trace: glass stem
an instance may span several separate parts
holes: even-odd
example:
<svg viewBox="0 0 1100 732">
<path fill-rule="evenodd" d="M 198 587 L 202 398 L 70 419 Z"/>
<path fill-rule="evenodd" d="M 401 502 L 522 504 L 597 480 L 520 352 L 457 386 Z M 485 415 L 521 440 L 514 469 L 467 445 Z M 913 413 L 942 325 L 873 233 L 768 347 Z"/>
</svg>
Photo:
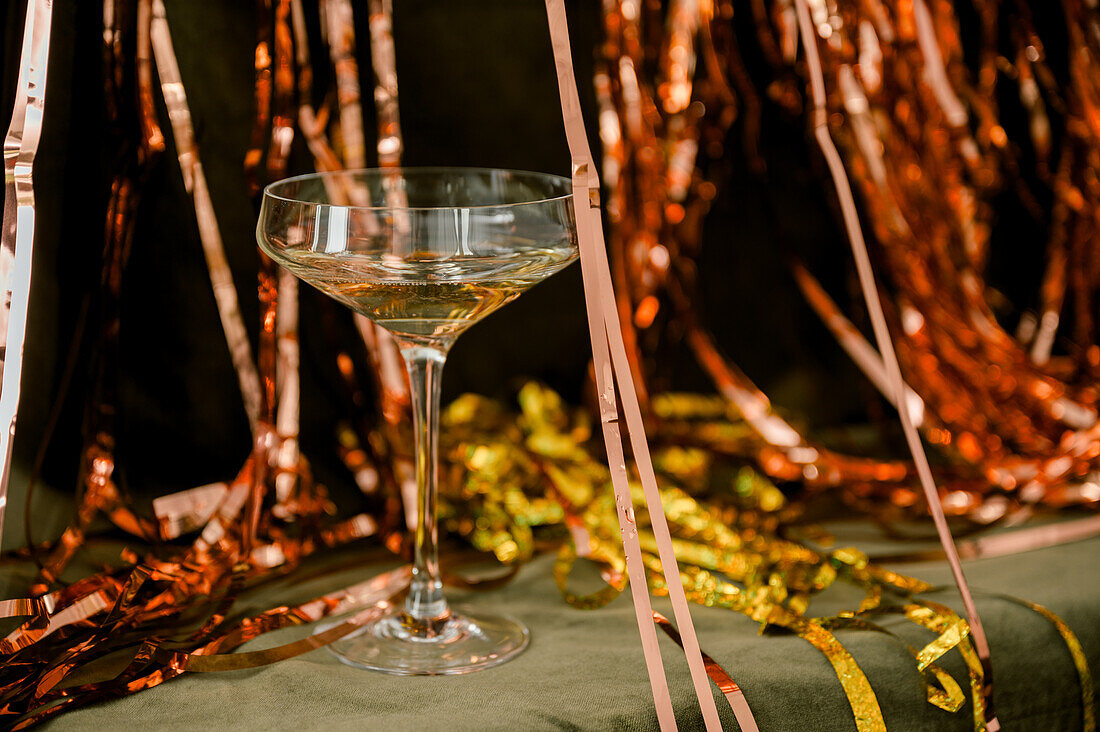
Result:
<svg viewBox="0 0 1100 732">
<path fill-rule="evenodd" d="M 409 592 L 406 599 L 403 623 L 410 632 L 419 637 L 434 637 L 451 614 L 443 593 L 438 561 L 437 499 L 438 445 L 442 374 L 447 351 L 433 346 L 403 344 L 402 351 L 410 379 L 416 458 L 417 492 L 417 519 L 414 550 L 414 563 Z"/>
</svg>

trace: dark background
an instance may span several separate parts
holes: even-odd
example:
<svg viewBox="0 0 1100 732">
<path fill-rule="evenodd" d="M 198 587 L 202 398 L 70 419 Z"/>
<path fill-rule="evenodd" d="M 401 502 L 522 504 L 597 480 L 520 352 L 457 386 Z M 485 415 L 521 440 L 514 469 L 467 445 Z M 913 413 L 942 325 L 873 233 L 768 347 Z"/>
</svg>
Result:
<svg viewBox="0 0 1100 732">
<path fill-rule="evenodd" d="M 801 299 L 788 270 L 789 256 L 801 258 L 858 322 L 862 322 L 846 244 L 816 152 L 808 146 L 804 120 L 786 115 L 764 98 L 761 146 L 768 173 L 753 175 L 740 148 L 740 125 L 731 130 L 732 178 L 709 213 L 700 267 L 703 298 L 697 305 L 723 351 L 810 431 L 891 416 Z M 184 190 L 167 120 L 160 108 L 169 147 L 146 184 L 122 294 L 118 427 L 119 478 L 136 496 L 153 496 L 233 476 L 250 448 L 247 425 L 207 275 L 191 203 Z M 497 166 L 568 174 L 569 166 L 543 3 L 539 0 L 396 0 L 394 24 L 406 164 Z M 42 434 L 83 300 L 98 281 L 110 171 L 102 87 L 100 2 L 56 0 L 44 130 L 35 168 L 38 223 L 17 452 L 18 464 L 28 465 Z M 246 323 L 257 331 L 255 213 L 245 187 L 243 161 L 251 128 L 255 15 L 252 2 L 166 0 L 168 18 L 194 121 L 195 131 Z M 470 389 L 507 400 L 526 377 L 543 379 L 573 403 L 580 402 L 589 353 L 579 268 L 573 266 L 463 335 L 452 352 L 445 378 L 445 399 Z M 332 450 L 334 421 L 348 412 L 336 381 L 322 295 L 302 287 L 302 440 L 320 478 L 345 496 L 354 496 Z M 1019 306 L 1033 305 L 1044 242 L 1040 226 L 1007 204 L 998 225 L 1015 234 L 998 240 L 991 269 L 998 283 Z M 64 522 L 67 513 L 53 505 L 75 485 L 87 372 L 82 361 L 49 450 L 45 476 L 54 489 L 38 495 L 52 517 Z M 591 77 L 601 27 L 598 0 L 569 1 L 576 69 L 593 147 L 598 151 Z M 7 127 L 17 68 L 25 1 L 8 0 L 3 7 L 3 130 Z M 665 386 L 697 390 L 713 388 L 683 348 L 672 342 L 658 369 Z M 374 127 L 365 3 L 356 2 L 357 41 L 368 140 Z M 773 73 L 760 58 L 749 22 L 738 23 L 742 52 L 760 91 Z M 318 45 L 312 51 L 318 91 L 331 82 L 326 50 Z M 310 171 L 311 160 L 297 139 L 290 173 Z M 348 314 L 337 315 L 337 337 L 357 348 Z M 1009 136 L 1019 138 L 1016 118 L 1005 117 Z M 7 524 L 15 531 L 17 496 Z"/>
</svg>

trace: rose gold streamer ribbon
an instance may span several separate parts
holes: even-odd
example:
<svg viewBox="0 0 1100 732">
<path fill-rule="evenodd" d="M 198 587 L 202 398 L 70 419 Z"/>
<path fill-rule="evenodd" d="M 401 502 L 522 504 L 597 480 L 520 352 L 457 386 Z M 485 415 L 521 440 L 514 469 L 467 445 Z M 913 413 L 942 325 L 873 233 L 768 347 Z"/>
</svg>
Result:
<svg viewBox="0 0 1100 732">
<path fill-rule="evenodd" d="M 581 254 L 582 274 L 586 291 L 586 307 L 594 360 L 602 427 L 626 558 L 631 592 L 658 719 L 662 730 L 677 729 L 651 613 L 651 608 L 630 497 L 614 395 L 614 377 L 610 361 L 605 323 L 600 312 L 599 282 L 592 259 L 599 256 L 592 241 L 601 227 L 600 221 L 593 225 L 590 202 L 583 195 L 589 191 L 588 168 L 582 155 L 574 163 L 573 185 L 575 210 Z M 573 73 L 565 12 L 560 2 L 548 0 L 546 4 L 559 81 L 559 91 L 570 149 L 584 150 L 587 145 L 580 109 Z"/>
<path fill-rule="evenodd" d="M 658 717 L 662 729 L 675 729 L 675 720 L 657 642 L 630 494 L 614 390 L 619 387 L 631 443 L 677 623 L 680 629 L 695 691 L 708 730 L 720 730 L 721 724 L 688 608 L 653 470 L 635 389 L 618 319 L 603 240 L 598 174 L 588 144 L 572 65 L 567 20 L 563 0 L 545 0 L 555 61 L 565 130 L 572 157 L 572 181 L 586 303 L 601 416 L 601 420 L 638 624 Z"/>
<path fill-rule="evenodd" d="M 159 497 L 153 500 L 152 507 L 160 528 L 160 534 L 163 539 L 170 540 L 204 526 L 221 504 L 229 487 L 224 481 L 193 488 Z"/>
<path fill-rule="evenodd" d="M 327 615 L 358 607 L 362 608 L 347 620 L 334 626 L 320 628 L 313 634 L 303 639 L 272 648 L 241 653 L 212 653 L 235 638 L 233 633 L 191 653 L 176 653 L 169 662 L 171 666 L 191 672 L 215 672 L 256 668 L 291 658 L 325 646 L 350 634 L 392 608 L 394 597 L 407 586 L 411 575 L 409 566 L 403 566 L 341 591 L 324 596 L 297 608 L 293 612 L 301 622 L 313 622 Z"/>
<path fill-rule="evenodd" d="M 372 66 L 376 79 L 374 95 L 377 113 L 377 150 L 379 167 L 394 168 L 400 166 L 403 149 L 403 142 L 400 124 L 396 67 L 396 55 L 392 31 L 392 0 L 368 0 Z M 395 226 L 401 234 L 407 234 L 411 225 L 407 212 L 403 211 L 408 205 L 404 183 L 399 172 L 394 171 L 393 175 L 387 176 L 383 183 L 387 205 L 394 208 Z"/>
<path fill-rule="evenodd" d="M 852 360 L 891 405 L 898 407 L 884 361 L 878 353 L 866 340 L 857 328 L 847 319 L 813 276 L 800 264 L 796 264 L 793 269 L 796 280 L 806 299 Z M 919 427 L 923 424 L 925 410 L 923 399 L 906 384 L 906 403 L 914 426 Z"/>
<path fill-rule="evenodd" d="M 255 438 L 261 411 L 261 383 L 239 306 L 237 294 L 225 253 L 214 209 L 194 138 L 192 119 L 168 27 L 163 0 L 155 0 L 151 33 L 153 49 L 166 107 L 169 113 L 185 187 L 193 201 L 202 245 L 221 322 L 237 376 L 250 425 Z"/>
<path fill-rule="evenodd" d="M 1100 535 L 1100 516 L 1091 516 L 1086 518 L 1046 525 L 1014 530 L 1006 533 L 970 540 L 957 541 L 958 554 L 965 559 L 984 559 L 1011 555 L 1085 540 Z M 893 554 L 875 555 L 874 562 L 881 564 L 942 560 L 947 556 L 941 549 Z"/>
<path fill-rule="evenodd" d="M 962 104 L 952 89 L 947 77 L 939 42 L 937 41 L 932 16 L 923 0 L 914 0 L 912 5 L 918 42 L 924 61 L 922 77 L 932 90 L 935 98 L 950 125 L 954 127 L 961 127 L 967 124 L 968 116 Z"/>
<path fill-rule="evenodd" d="M 323 0 L 322 7 L 324 23 L 332 62 L 335 70 L 341 135 L 345 164 L 350 168 L 363 168 L 366 164 L 365 154 L 366 150 L 360 101 L 360 91 L 355 54 L 355 40 L 351 0 Z"/>
<path fill-rule="evenodd" d="M 36 618 L 22 625 L 0 641 L 0 654 L 11 654 L 18 650 L 28 647 L 63 628 L 87 619 L 110 608 L 116 598 L 105 590 L 95 590 L 60 609 L 50 615 L 47 623 L 43 626 L 38 623 Z"/>
<path fill-rule="evenodd" d="M 801 36 L 810 73 L 814 113 L 815 135 L 831 173 L 844 218 L 864 297 L 872 322 L 873 329 L 897 405 L 907 405 L 906 390 L 875 283 L 874 276 L 850 185 L 840 157 L 829 134 L 823 77 L 807 0 L 795 0 Z M 990 732 L 997 732 L 1001 727 L 992 708 L 990 652 L 987 639 L 942 508 L 935 482 L 922 444 L 907 408 L 898 408 L 897 412 L 941 542 L 965 608 L 975 647 L 985 671 L 986 722 Z"/>
<path fill-rule="evenodd" d="M 42 598 L 22 598 L 18 599 L 0 600 L 0 618 L 6 618 L 33 615 L 45 615 L 47 611 L 46 606 Z"/>
<path fill-rule="evenodd" d="M 702 656 L 708 676 L 725 696 L 733 712 L 742 732 L 759 732 L 750 708 L 743 692 L 724 669 L 711 657 L 703 651 Z M 654 611 L 653 616 L 658 625 L 674 642 L 683 647 L 681 636 L 674 626 L 660 613 Z"/>
<path fill-rule="evenodd" d="M 393 208 L 394 228 L 402 247 L 410 242 L 409 234 L 411 226 L 405 184 L 399 169 L 403 147 L 399 113 L 395 47 L 392 32 L 392 0 L 368 0 L 372 66 L 375 73 L 376 81 L 374 93 L 377 117 L 377 149 L 379 167 L 391 169 L 391 174 L 382 179 L 386 204 Z M 396 344 L 386 331 L 381 331 L 382 359 L 395 360 L 398 350 Z"/>
<path fill-rule="evenodd" d="M 300 461 L 300 448 L 298 439 L 300 423 L 300 357 L 298 335 L 298 280 L 286 269 L 280 268 L 277 274 L 277 287 L 279 295 L 276 320 L 277 362 L 276 372 L 277 382 L 277 399 L 276 430 L 280 440 L 276 448 L 276 461 L 280 471 L 275 478 L 276 512 L 280 517 L 292 515 L 287 505 L 292 495 L 292 489 L 299 479 L 294 470 Z"/>
<path fill-rule="evenodd" d="M 392 0 L 368 0 L 371 63 L 376 82 L 374 92 L 377 122 L 377 136 L 376 149 L 379 167 L 396 168 L 400 166 L 404 149 L 400 123 L 395 45 L 392 33 Z M 383 405 L 390 401 L 388 408 L 391 412 L 399 405 L 408 404 L 410 399 L 403 360 L 396 342 L 388 331 L 371 323 L 374 334 L 374 348 L 379 363 L 383 389 L 389 396 L 383 395 Z M 395 172 L 384 180 L 385 203 L 394 209 L 394 226 L 400 234 L 407 236 L 411 225 L 407 213 L 408 201 L 403 181 L 399 173 Z M 403 497 L 407 505 L 415 506 L 415 480 L 410 477 L 402 482 Z M 358 316 L 357 321 L 361 330 L 367 319 Z"/>
<path fill-rule="evenodd" d="M 52 0 L 28 0 L 14 108 L 4 144 L 5 189 L 2 228 L 0 235 L 0 336 L 2 383 L 0 390 L 0 542 L 2 539 L 13 443 L 20 393 L 20 384 L 33 258 L 35 207 L 33 184 L 33 166 L 40 139 L 43 121 L 53 4 Z"/>
<path fill-rule="evenodd" d="M 325 14 L 327 37 L 336 75 L 341 137 L 343 141 L 345 166 L 352 169 L 365 167 L 365 135 L 363 127 L 358 67 L 355 57 L 355 34 L 352 9 L 348 0 L 325 0 L 323 7 Z M 397 84 L 389 15 L 389 3 L 379 7 L 373 4 L 369 8 L 369 25 L 372 38 L 371 50 L 372 62 L 378 82 L 375 92 L 379 121 L 378 143 L 379 165 L 399 166 L 402 147 L 397 110 Z M 406 419 L 406 409 L 410 399 L 403 361 L 396 343 L 388 332 L 357 312 L 353 316 L 379 381 L 382 413 L 391 429 Z M 416 507 L 415 471 L 408 456 L 397 456 L 394 462 L 406 515 L 407 528 L 415 527 Z M 360 206 L 372 205 L 367 187 L 349 181 L 347 194 L 352 204 Z M 387 184 L 386 204 L 395 207 L 407 206 L 402 190 Z M 373 223 L 373 217 L 366 217 L 367 224 Z"/>
<path fill-rule="evenodd" d="M 362 151 L 364 147 L 362 125 L 356 122 L 360 115 L 358 72 L 354 54 L 354 33 L 350 8 L 338 3 L 332 6 L 325 4 L 327 34 L 332 55 L 337 61 L 338 102 L 342 119 L 347 117 L 349 122 L 341 124 L 345 147 L 359 145 L 359 165 L 365 164 Z M 330 145 L 324 132 L 328 116 L 327 109 L 318 114 L 310 105 L 312 78 L 307 30 L 301 0 L 292 0 L 291 13 L 296 59 L 299 75 L 299 111 L 300 127 L 319 171 L 343 171 L 344 165 Z M 387 333 L 362 315 L 354 314 L 355 322 L 359 329 L 380 387 L 383 415 L 390 426 L 400 421 L 408 398 L 403 367 L 395 345 Z M 371 202 L 369 190 L 349 176 L 329 176 L 324 181 L 330 202 L 366 206 Z M 410 522 L 415 522 L 415 482 L 409 458 L 396 457 L 397 472 L 403 476 L 402 486 L 403 494 L 414 498 L 404 500 L 412 509 Z M 279 431 L 285 434 L 282 411 L 290 394 L 281 392 Z M 377 233 L 379 226 L 373 215 L 364 218 L 368 233 Z M 356 473 L 358 480 L 367 480 L 372 469 Z M 297 280 L 287 273 L 291 287 L 297 288 Z M 345 151 L 349 163 L 355 164 L 350 152 Z M 297 343 L 295 339 L 294 348 L 297 356 Z M 282 450 L 289 450 L 285 442 Z M 284 322 L 281 314 L 278 323 Z"/>
<path fill-rule="evenodd" d="M 403 148 L 399 114 L 395 48 L 392 33 L 392 0 L 368 0 L 372 66 L 376 77 L 375 98 L 378 120 L 378 134 L 377 149 L 379 165 L 383 167 L 391 167 L 400 165 Z"/>
<path fill-rule="evenodd" d="M 404 408 L 409 402 L 402 358 L 395 342 L 389 333 L 362 314 L 354 313 L 354 320 L 371 360 L 371 365 L 378 378 L 382 415 L 392 432 L 403 419 Z M 410 531 L 415 531 L 417 515 L 417 493 L 415 468 L 407 455 L 394 455 L 393 467 L 405 515 L 406 528 Z"/>
<path fill-rule="evenodd" d="M 1014 554 L 1084 540 L 1100 534 L 1100 515 L 1074 521 L 1016 530 L 1008 533 L 962 542 L 959 550 L 962 556 L 969 559 L 986 558 Z"/>
<path fill-rule="evenodd" d="M 388 600 L 360 612 L 347 621 L 301 640 L 270 649 L 249 652 L 217 654 L 207 656 L 200 653 L 185 654 L 184 669 L 189 672 L 215 672 L 256 668 L 291 658 L 325 646 L 350 634 L 391 609 L 392 603 Z M 176 659 L 172 659 L 171 664 L 181 663 Z"/>
</svg>

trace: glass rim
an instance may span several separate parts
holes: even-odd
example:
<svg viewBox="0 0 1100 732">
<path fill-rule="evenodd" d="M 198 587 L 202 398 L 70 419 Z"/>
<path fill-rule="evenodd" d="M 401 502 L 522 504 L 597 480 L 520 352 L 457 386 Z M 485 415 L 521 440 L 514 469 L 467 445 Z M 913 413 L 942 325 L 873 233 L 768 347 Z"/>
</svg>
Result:
<svg viewBox="0 0 1100 732">
<path fill-rule="evenodd" d="M 406 176 L 434 173 L 507 173 L 553 181 L 570 187 L 572 180 L 562 175 L 518 169 L 469 166 L 398 166 L 394 167 L 378 167 L 306 173 L 281 179 L 270 183 L 263 188 L 262 197 L 265 202 L 269 199 L 294 205 L 340 209 L 369 212 L 402 211 L 431 211 L 493 209 L 504 209 L 542 204 L 551 204 L 573 198 L 572 190 L 560 195 L 516 202 L 467 205 L 411 206 L 341 204 L 306 200 L 276 192 L 281 186 L 304 181 L 367 174 L 394 174 Z"/>
</svg>

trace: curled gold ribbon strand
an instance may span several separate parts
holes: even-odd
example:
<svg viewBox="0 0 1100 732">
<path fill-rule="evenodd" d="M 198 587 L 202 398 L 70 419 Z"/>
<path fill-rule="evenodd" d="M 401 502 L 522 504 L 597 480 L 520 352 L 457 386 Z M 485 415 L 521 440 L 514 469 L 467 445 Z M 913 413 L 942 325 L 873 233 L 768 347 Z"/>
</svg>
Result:
<svg viewBox="0 0 1100 732">
<path fill-rule="evenodd" d="M 1082 700 L 1082 729 L 1086 732 L 1096 732 L 1096 711 L 1094 679 L 1089 665 L 1088 658 L 1077 636 L 1060 617 L 1042 605 L 1008 595 L 998 596 L 1033 610 L 1051 623 L 1062 638 L 1072 659 L 1078 676 Z"/>
</svg>

